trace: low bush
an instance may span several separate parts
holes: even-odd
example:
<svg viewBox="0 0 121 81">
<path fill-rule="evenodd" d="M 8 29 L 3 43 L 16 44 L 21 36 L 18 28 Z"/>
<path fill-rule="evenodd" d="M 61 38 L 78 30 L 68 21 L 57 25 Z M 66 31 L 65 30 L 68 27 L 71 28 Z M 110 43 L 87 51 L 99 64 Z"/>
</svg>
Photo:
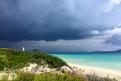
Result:
<svg viewBox="0 0 121 81">
<path fill-rule="evenodd" d="M 48 67 L 55 68 L 60 68 L 62 66 L 68 65 L 65 63 L 67 62 L 65 62 L 61 59 L 57 57 L 50 55 L 47 54 L 49 53 L 38 51 L 28 51 L 22 52 L 24 51 L 19 51 L 11 49 L 5 48 L 0 48 L 0 70 L 3 70 L 5 67 L 10 69 L 21 68 L 27 66 L 28 66 L 29 63 L 36 63 L 40 65 L 46 65 L 46 64 L 50 66 Z"/>
</svg>

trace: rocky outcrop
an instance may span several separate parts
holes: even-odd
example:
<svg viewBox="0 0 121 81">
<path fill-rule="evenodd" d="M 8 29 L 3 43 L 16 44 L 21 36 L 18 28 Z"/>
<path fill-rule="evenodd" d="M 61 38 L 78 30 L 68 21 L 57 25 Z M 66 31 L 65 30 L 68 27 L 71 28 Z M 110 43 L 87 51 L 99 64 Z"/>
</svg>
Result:
<svg viewBox="0 0 121 81">
<path fill-rule="evenodd" d="M 60 68 L 60 70 L 63 74 L 65 72 L 72 73 L 75 71 L 73 69 L 67 66 L 64 66 Z"/>
<path fill-rule="evenodd" d="M 38 73 L 51 72 L 56 72 L 58 70 L 55 68 L 49 68 L 49 66 L 47 65 L 38 65 L 34 63 L 35 64 L 30 64 L 30 66 L 29 67 L 25 67 L 22 69 L 20 70 L 24 72 L 36 73 L 40 74 Z"/>
</svg>

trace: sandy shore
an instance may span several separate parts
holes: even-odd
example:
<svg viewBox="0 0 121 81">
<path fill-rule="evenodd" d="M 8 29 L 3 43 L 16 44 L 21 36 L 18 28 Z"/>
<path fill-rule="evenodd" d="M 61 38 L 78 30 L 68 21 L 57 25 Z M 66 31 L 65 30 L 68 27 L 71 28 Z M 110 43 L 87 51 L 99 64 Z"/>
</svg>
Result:
<svg viewBox="0 0 121 81">
<path fill-rule="evenodd" d="M 70 67 L 65 66 L 61 67 L 61 69 L 59 73 L 61 73 L 62 70 L 70 72 L 76 72 L 78 74 L 79 73 L 80 74 L 84 73 L 82 74 L 87 74 L 91 75 L 94 74 L 101 77 L 105 77 L 114 78 L 118 80 L 119 81 L 121 81 L 121 71 L 117 71 L 109 69 L 100 68 L 88 66 L 80 65 L 72 64 L 68 63 L 68 64 Z M 26 72 L 30 72 L 34 73 L 32 72 L 37 73 L 50 72 L 55 73 L 53 72 L 57 72 L 56 69 L 51 69 L 47 67 L 49 66 L 37 66 L 37 64 L 30 64 L 30 66 L 26 67 L 25 66 L 22 70 L 21 68 L 21 71 Z M 0 73 L 0 76 L 5 75 L 7 74 Z"/>
<path fill-rule="evenodd" d="M 81 71 L 85 74 L 93 74 L 97 75 L 101 77 L 107 77 L 107 76 L 111 78 L 115 78 L 120 81 L 121 81 L 121 71 L 118 71 L 107 69 L 94 67 L 81 65 L 71 64 L 67 64 L 74 69 L 78 69 L 76 70 Z"/>
</svg>

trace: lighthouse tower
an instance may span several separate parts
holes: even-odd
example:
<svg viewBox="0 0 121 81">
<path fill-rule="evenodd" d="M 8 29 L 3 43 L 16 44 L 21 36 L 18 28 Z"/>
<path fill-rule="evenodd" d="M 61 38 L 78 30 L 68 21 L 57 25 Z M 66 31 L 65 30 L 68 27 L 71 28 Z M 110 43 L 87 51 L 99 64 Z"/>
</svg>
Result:
<svg viewBox="0 0 121 81">
<path fill-rule="evenodd" d="M 23 46 L 22 50 L 25 51 L 25 48 Z"/>
</svg>

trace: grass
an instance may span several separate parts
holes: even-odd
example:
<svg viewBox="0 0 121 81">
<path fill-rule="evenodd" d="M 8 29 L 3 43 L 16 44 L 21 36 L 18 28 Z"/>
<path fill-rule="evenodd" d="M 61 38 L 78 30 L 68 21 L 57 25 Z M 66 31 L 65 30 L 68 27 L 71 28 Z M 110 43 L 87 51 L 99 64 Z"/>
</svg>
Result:
<svg viewBox="0 0 121 81">
<path fill-rule="evenodd" d="M 29 63 L 37 63 L 39 65 L 49 65 L 50 68 L 61 68 L 59 67 L 67 65 L 66 62 L 65 62 L 61 59 L 57 57 L 50 55 L 47 54 L 49 53 L 37 51 L 25 51 L 27 52 L 19 51 L 15 50 L 6 48 L 0 48 L 0 70 L 4 70 L 5 67 L 10 69 L 21 68 L 27 66 L 28 66 Z"/>
<path fill-rule="evenodd" d="M 36 74 L 28 73 L 24 73 L 20 72 L 19 74 L 18 72 L 18 77 L 14 80 L 10 80 L 13 81 L 85 81 L 84 77 L 74 76 L 71 75 L 67 73 L 61 74 L 56 74 L 48 73 Z M 2 81 L 10 81 L 6 79 L 8 78 L 1 80 Z"/>
<path fill-rule="evenodd" d="M 119 81 L 114 78 L 112 79 L 108 77 L 102 77 L 96 76 L 95 74 L 93 75 L 87 75 L 86 78 L 87 81 Z"/>
<path fill-rule="evenodd" d="M 84 77 L 85 76 L 79 75 L 81 76 L 72 75 L 67 73 L 61 74 L 56 74 L 48 73 L 36 74 L 28 73 L 18 72 L 17 74 L 17 78 L 13 80 L 10 81 L 117 81 L 116 79 L 111 79 L 107 77 L 99 77 L 95 75 L 88 75 Z M 1 81 L 9 81 L 7 78 L 2 79 L 4 80 L 0 80 Z"/>
</svg>

